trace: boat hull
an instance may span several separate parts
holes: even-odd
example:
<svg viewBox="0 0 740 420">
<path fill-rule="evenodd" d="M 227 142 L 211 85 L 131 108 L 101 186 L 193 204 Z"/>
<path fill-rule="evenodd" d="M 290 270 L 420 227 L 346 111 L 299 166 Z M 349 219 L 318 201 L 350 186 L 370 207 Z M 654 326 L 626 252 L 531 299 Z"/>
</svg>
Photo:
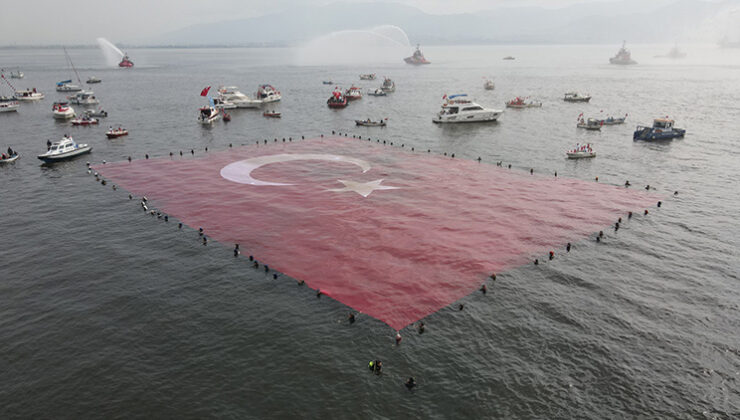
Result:
<svg viewBox="0 0 740 420">
<path fill-rule="evenodd" d="M 18 102 L 13 104 L 4 104 L 0 105 L 0 113 L 9 112 L 17 112 L 19 106 Z"/>
<path fill-rule="evenodd" d="M 63 153 L 54 155 L 48 155 L 44 154 L 36 156 L 45 163 L 51 163 L 68 160 L 84 154 L 90 153 L 93 147 L 85 145 L 70 152 Z"/>
<path fill-rule="evenodd" d="M 128 131 L 123 131 L 125 132 L 106 132 L 106 135 L 108 139 L 112 139 L 121 137 L 126 136 L 128 135 Z"/>
<path fill-rule="evenodd" d="M 75 116 L 74 112 L 54 112 L 53 115 L 54 119 L 61 120 L 67 120 L 73 118 Z"/>
<path fill-rule="evenodd" d="M 0 159 L 0 164 L 5 164 L 14 162 L 20 158 L 20 156 L 19 154 L 15 154 L 15 155 L 9 158 L 4 159 Z"/>
<path fill-rule="evenodd" d="M 355 120 L 356 126 L 377 127 L 384 127 L 387 125 L 385 121 L 379 122 L 370 122 L 358 120 Z"/>
<path fill-rule="evenodd" d="M 39 95 L 29 96 L 16 96 L 17 101 L 28 102 L 38 101 L 44 99 L 44 95 L 42 94 L 37 94 Z"/>
<path fill-rule="evenodd" d="M 599 131 L 601 130 L 601 126 L 599 125 L 579 124 L 577 124 L 577 128 L 579 128 L 591 131 Z"/>
<path fill-rule="evenodd" d="M 577 159 L 592 158 L 596 157 L 596 153 L 594 152 L 567 152 L 566 154 L 568 159 Z"/>
<path fill-rule="evenodd" d="M 581 98 L 564 98 L 565 103 L 566 102 L 577 103 L 586 103 L 590 101 L 591 97 L 585 97 Z"/>
<path fill-rule="evenodd" d="M 439 115 L 431 121 L 438 124 L 474 123 L 495 122 L 503 112 L 482 112 L 471 115 Z"/>
<path fill-rule="evenodd" d="M 685 135 L 685 130 L 681 129 L 674 128 L 669 131 L 657 131 L 650 128 L 645 128 L 636 130 L 633 135 L 633 140 L 655 141 L 664 140 L 670 140 L 676 138 L 683 138 Z"/>
</svg>

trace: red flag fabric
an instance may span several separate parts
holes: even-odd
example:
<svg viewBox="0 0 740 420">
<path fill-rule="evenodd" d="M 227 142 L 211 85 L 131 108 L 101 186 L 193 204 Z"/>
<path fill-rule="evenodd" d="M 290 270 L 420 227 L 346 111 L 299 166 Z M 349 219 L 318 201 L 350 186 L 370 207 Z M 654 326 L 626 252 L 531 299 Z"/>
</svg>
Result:
<svg viewBox="0 0 740 420">
<path fill-rule="evenodd" d="M 489 274 L 530 262 L 537 256 L 599 230 L 630 211 L 639 210 L 658 200 L 648 192 L 560 177 L 545 177 L 476 162 L 427 154 L 361 140 L 334 137 L 229 149 L 200 158 L 163 158 L 97 165 L 94 169 L 137 195 L 146 195 L 153 206 L 196 229 L 203 226 L 206 235 L 229 246 L 239 242 L 242 252 L 332 297 L 399 330 L 475 291 Z"/>
<path fill-rule="evenodd" d="M 211 87 L 212 86 L 207 86 L 209 87 L 204 88 L 201 92 L 200 96 L 207 96 L 208 93 Z"/>
</svg>

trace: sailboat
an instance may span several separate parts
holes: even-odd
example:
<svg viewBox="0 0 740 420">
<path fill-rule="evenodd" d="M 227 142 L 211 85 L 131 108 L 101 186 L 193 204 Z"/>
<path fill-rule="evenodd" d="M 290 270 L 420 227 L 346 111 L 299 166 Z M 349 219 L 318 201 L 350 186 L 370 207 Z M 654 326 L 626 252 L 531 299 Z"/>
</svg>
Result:
<svg viewBox="0 0 740 420">
<path fill-rule="evenodd" d="M 72 68 L 79 84 L 77 85 L 72 84 L 70 79 L 68 80 L 57 83 L 57 91 L 64 92 L 77 92 L 77 94 L 68 98 L 72 103 L 87 106 L 91 106 L 99 104 L 98 100 L 95 96 L 93 90 L 85 90 L 81 87 L 82 83 L 79 75 L 65 47 L 64 49 L 65 55 L 71 68 Z"/>
<path fill-rule="evenodd" d="M 56 90 L 59 92 L 77 92 L 82 91 L 82 84 L 80 80 L 79 75 L 76 70 L 66 49 L 64 47 L 65 58 L 77 77 L 79 84 L 73 84 L 71 79 L 61 81 L 56 84 Z"/>
</svg>

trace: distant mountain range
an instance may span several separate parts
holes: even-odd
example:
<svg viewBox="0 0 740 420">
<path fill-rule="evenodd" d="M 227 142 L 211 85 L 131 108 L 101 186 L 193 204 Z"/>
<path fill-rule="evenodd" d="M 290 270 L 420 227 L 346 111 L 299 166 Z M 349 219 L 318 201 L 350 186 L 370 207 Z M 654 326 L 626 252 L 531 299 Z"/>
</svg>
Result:
<svg viewBox="0 0 740 420">
<path fill-rule="evenodd" d="M 295 45 L 333 31 L 360 29 L 386 24 L 395 25 L 405 30 L 412 43 L 433 44 L 471 44 L 512 43 L 565 44 L 614 43 L 626 39 L 631 42 L 654 43 L 695 40 L 698 27 L 712 21 L 714 17 L 727 10 L 740 7 L 740 0 L 712 2 L 696 0 L 622 0 L 624 1 L 583 3 L 555 9 L 511 6 L 509 2 L 489 11 L 446 15 L 432 15 L 415 8 L 395 3 L 337 3 L 321 7 L 303 7 L 260 17 L 191 26 L 141 42 L 152 45 L 197 46 L 202 45 Z M 715 42 L 723 35 L 718 33 Z"/>
</svg>

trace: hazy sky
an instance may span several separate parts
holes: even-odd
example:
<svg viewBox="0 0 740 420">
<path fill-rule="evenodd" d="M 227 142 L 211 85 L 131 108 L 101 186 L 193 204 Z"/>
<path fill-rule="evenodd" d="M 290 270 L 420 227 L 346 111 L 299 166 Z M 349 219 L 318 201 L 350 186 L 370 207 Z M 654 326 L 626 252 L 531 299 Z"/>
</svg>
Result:
<svg viewBox="0 0 740 420">
<path fill-rule="evenodd" d="M 285 10 L 297 6 L 319 6 L 332 3 L 337 0 L 113 0 L 82 1 L 70 3 L 64 3 L 57 0 L 3 0 L 0 12 L 0 45 L 29 44 L 93 44 L 96 37 L 105 37 L 114 42 L 140 42 L 150 37 L 197 23 L 206 23 L 252 17 Z M 549 7 L 558 7 L 568 4 L 587 1 L 607 1 L 603 0 L 388 0 L 416 7 L 431 14 L 461 13 L 494 8 L 500 5 L 539 5 Z M 354 2 L 372 2 L 377 0 L 343 0 Z"/>
</svg>

